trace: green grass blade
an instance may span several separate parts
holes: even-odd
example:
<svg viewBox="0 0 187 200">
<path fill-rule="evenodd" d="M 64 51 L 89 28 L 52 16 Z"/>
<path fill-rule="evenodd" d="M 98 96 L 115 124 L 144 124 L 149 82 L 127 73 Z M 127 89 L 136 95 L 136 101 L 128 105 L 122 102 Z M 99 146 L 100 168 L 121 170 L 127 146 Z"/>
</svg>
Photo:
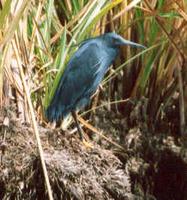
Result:
<svg viewBox="0 0 187 200">
<path fill-rule="evenodd" d="M 11 4 L 11 0 L 6 0 L 2 9 L 0 12 L 0 29 L 2 29 L 4 24 L 6 21 L 6 19 L 5 19 L 8 14 L 9 16 Z"/>
</svg>

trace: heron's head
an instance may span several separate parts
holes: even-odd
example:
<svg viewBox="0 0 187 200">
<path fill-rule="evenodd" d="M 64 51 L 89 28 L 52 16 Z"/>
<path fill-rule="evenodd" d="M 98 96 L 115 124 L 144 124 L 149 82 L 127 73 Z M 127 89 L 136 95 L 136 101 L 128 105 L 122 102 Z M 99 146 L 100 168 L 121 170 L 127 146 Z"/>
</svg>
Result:
<svg viewBox="0 0 187 200">
<path fill-rule="evenodd" d="M 137 43 L 132 42 L 128 40 L 125 40 L 124 38 L 117 34 L 113 32 L 111 33 L 107 33 L 102 36 L 107 46 L 114 47 L 114 48 L 119 47 L 124 45 L 128 45 L 134 47 L 144 48 L 146 47 L 142 45 Z"/>
</svg>

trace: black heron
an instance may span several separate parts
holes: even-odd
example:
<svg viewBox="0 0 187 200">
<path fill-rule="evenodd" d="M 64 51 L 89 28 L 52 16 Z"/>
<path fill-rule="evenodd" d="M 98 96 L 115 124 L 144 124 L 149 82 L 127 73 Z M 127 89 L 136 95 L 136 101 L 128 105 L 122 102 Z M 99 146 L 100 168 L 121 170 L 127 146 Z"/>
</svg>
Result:
<svg viewBox="0 0 187 200">
<path fill-rule="evenodd" d="M 124 39 L 121 36 L 114 33 L 107 33 L 100 36 L 93 38 L 88 39 L 82 42 L 77 50 L 71 58 L 67 65 L 63 74 L 60 80 L 57 88 L 50 104 L 46 110 L 46 116 L 49 121 L 58 121 L 63 118 L 68 114 L 71 113 L 75 121 L 81 140 L 83 140 L 83 135 L 77 119 L 76 110 L 88 104 L 90 100 L 90 98 L 94 93 L 102 80 L 107 70 L 113 62 L 119 53 L 120 46 L 125 45 L 129 45 L 135 47 L 145 48 L 144 46 Z"/>
</svg>

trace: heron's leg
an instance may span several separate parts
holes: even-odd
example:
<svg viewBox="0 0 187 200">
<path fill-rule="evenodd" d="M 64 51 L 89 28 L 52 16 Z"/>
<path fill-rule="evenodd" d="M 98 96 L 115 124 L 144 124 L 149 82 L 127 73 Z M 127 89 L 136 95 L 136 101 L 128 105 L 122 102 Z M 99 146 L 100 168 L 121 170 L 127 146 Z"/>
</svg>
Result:
<svg viewBox="0 0 187 200">
<path fill-rule="evenodd" d="M 83 133 L 77 118 L 77 115 L 75 111 L 72 111 L 72 115 L 77 127 L 80 137 L 80 138 L 83 142 Z"/>
</svg>

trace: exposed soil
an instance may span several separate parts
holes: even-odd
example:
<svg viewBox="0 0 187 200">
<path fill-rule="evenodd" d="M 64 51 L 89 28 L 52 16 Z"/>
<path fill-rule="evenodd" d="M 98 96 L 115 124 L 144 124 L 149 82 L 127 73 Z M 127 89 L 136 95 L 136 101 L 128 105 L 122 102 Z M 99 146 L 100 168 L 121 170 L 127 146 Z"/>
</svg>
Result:
<svg viewBox="0 0 187 200">
<path fill-rule="evenodd" d="M 79 139 L 77 134 L 71 134 L 57 129 L 53 130 L 39 126 L 39 130 L 45 154 L 44 155 L 54 196 L 54 199 L 62 200 L 76 199 L 80 200 L 84 199 L 103 200 L 113 199 L 118 200 L 144 199 L 171 200 L 186 200 L 187 194 L 187 151 L 185 145 L 185 138 L 177 137 L 165 132 L 151 132 L 148 127 L 145 121 L 136 118 L 134 114 L 135 107 L 130 116 L 130 120 L 114 112 L 103 109 L 96 112 L 91 122 L 96 128 L 103 130 L 103 133 L 114 141 L 123 146 L 124 150 L 120 150 L 95 134 L 90 134 L 94 145 L 94 148 L 86 148 Z M 35 136 L 31 127 L 27 124 L 21 124 L 16 118 L 13 111 L 9 112 L 1 111 L 0 124 L 0 131 L 1 135 L 0 142 L 1 155 L 0 176 L 0 199 L 48 199 L 44 182 L 43 174 L 37 149 Z"/>
<path fill-rule="evenodd" d="M 54 196 L 54 199 L 87 199 L 132 199 L 131 190 L 131 186 L 128 171 L 124 169 L 121 161 L 115 156 L 111 150 L 105 150 L 95 143 L 93 148 L 86 148 L 79 139 L 77 135 L 70 135 L 59 130 L 53 130 L 41 127 L 39 127 L 40 134 L 45 154 L 44 155 Z M 9 121 L 6 126 L 1 120 L 1 154 L 0 177 L 0 199 L 48 199 L 45 188 L 43 174 L 37 149 L 36 142 L 31 126 L 20 124 L 20 122 L 10 118 L 3 119 Z"/>
</svg>

